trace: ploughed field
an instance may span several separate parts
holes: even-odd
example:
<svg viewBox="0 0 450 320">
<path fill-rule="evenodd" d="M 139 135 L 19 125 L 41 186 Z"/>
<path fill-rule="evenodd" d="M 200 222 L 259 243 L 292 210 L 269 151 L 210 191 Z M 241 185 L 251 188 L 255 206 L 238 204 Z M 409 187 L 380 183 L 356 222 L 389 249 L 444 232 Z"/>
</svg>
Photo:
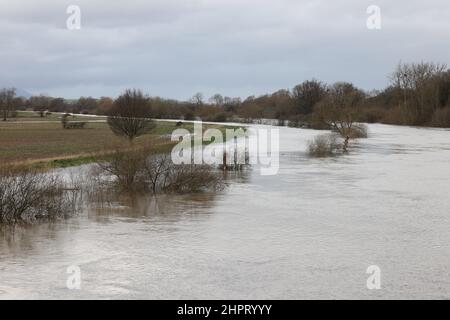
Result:
<svg viewBox="0 0 450 320">
<path fill-rule="evenodd" d="M 55 116 L 41 118 L 37 116 L 28 116 L 11 119 L 6 122 L 0 122 L 0 165 L 15 163 L 21 163 L 54 167 L 60 167 L 71 166 L 91 162 L 93 156 L 118 148 L 128 146 L 128 141 L 113 134 L 104 119 L 89 118 L 81 117 L 70 118 L 69 121 L 87 121 L 85 129 L 63 129 L 59 118 Z M 182 128 L 192 131 L 194 126 L 188 122 L 179 127 L 174 122 L 158 121 L 155 129 L 150 133 L 136 139 L 135 146 L 154 144 L 163 151 L 168 150 L 175 144 L 170 141 L 170 135 L 175 129 Z M 221 125 L 209 125 L 209 127 L 221 128 Z"/>
</svg>

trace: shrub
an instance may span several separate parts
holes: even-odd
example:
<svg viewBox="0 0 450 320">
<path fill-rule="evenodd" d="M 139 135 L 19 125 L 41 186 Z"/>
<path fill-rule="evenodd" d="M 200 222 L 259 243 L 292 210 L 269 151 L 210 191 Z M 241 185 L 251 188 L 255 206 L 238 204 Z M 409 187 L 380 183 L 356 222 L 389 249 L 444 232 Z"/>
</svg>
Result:
<svg viewBox="0 0 450 320">
<path fill-rule="evenodd" d="M 212 167 L 204 165 L 175 165 L 168 154 L 158 155 L 147 148 L 136 149 L 114 152 L 108 162 L 99 162 L 100 176 L 97 180 L 97 182 L 107 187 L 111 187 L 117 191 L 122 192 L 149 192 L 158 193 L 162 192 L 177 193 L 188 193 L 212 190 L 213 191 L 223 189 L 223 178 L 218 171 L 215 171 Z M 106 177 L 111 175 L 113 179 Z"/>
<path fill-rule="evenodd" d="M 349 137 L 351 139 L 367 138 L 368 136 L 368 130 L 366 125 L 362 124 L 355 124 L 350 128 L 346 128 L 342 130 L 341 134 L 345 139 L 345 137 Z"/>
<path fill-rule="evenodd" d="M 287 125 L 290 127 L 298 127 L 296 128 L 308 127 L 310 124 L 310 116 L 300 115 L 296 115 L 289 117 Z"/>
<path fill-rule="evenodd" d="M 417 115 L 413 114 L 415 113 L 404 106 L 400 105 L 398 106 L 390 109 L 384 114 L 384 118 L 382 120 L 383 123 L 397 125 L 413 125 L 417 123 Z"/>
<path fill-rule="evenodd" d="M 338 142 L 338 134 L 322 134 L 324 135 L 319 135 L 314 138 L 309 144 L 309 155 L 312 157 L 327 157 L 336 155 L 342 148 L 342 144 Z"/>
<path fill-rule="evenodd" d="M 441 127 L 446 128 L 450 127 L 450 106 L 436 110 L 433 116 L 432 121 L 432 125 L 436 127 Z"/>
<path fill-rule="evenodd" d="M 144 183 L 140 177 L 142 175 L 141 171 L 145 166 L 146 154 L 144 149 L 139 149 L 135 148 L 130 150 L 116 150 L 108 156 L 108 161 L 98 161 L 97 163 L 102 171 L 114 177 L 114 181 L 115 187 L 121 191 L 138 191 L 144 188 Z"/>
<path fill-rule="evenodd" d="M 65 217 L 74 211 L 76 198 L 68 196 L 66 187 L 61 180 L 55 175 L 40 173 L 31 169 L 7 168 L 2 168 L 0 171 L 0 223 L 7 223 L 12 224 L 20 222 L 32 222 L 38 220 L 47 219 L 47 220 Z"/>
<path fill-rule="evenodd" d="M 317 130 L 328 130 L 331 128 L 330 127 L 326 122 L 324 118 L 320 112 L 315 112 L 309 117 L 308 122 L 309 120 L 309 128 Z"/>
<path fill-rule="evenodd" d="M 163 191 L 171 193 L 194 193 L 204 191 L 215 191 L 222 190 L 224 186 L 223 177 L 218 172 L 214 172 L 210 166 L 202 165 L 182 165 L 180 166 L 174 166 L 173 170 L 169 171 L 164 180 Z"/>
<path fill-rule="evenodd" d="M 195 118 L 195 116 L 193 112 L 189 110 L 185 112 L 184 115 L 184 120 L 188 121 L 196 119 Z"/>
<path fill-rule="evenodd" d="M 214 120 L 212 121 L 217 122 L 226 122 L 228 118 L 227 114 L 223 112 L 221 112 L 214 116 Z"/>
<path fill-rule="evenodd" d="M 386 117 L 386 110 L 382 108 L 378 107 L 368 107 L 364 109 L 363 109 L 360 116 L 358 117 L 358 121 L 362 122 L 371 123 L 376 123 L 382 121 L 382 119 Z"/>
</svg>

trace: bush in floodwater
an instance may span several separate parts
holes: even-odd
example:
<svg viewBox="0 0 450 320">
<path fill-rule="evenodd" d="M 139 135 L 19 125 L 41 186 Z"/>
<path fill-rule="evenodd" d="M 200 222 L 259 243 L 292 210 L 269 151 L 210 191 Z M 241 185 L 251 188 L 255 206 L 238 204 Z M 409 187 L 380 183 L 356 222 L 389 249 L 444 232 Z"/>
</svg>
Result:
<svg viewBox="0 0 450 320">
<path fill-rule="evenodd" d="M 315 137 L 313 140 L 309 142 L 309 146 L 308 150 L 311 157 L 329 157 L 335 155 L 342 150 L 343 146 L 339 141 L 339 136 L 336 134 L 323 134 Z"/>
<path fill-rule="evenodd" d="M 173 167 L 167 174 L 163 181 L 162 190 L 171 193 L 192 193 L 204 191 L 218 191 L 224 188 L 223 176 L 209 166 L 203 165 L 179 165 Z"/>
<path fill-rule="evenodd" d="M 14 168 L 0 168 L 0 223 L 12 224 L 21 222 L 25 222 L 29 223 L 37 220 L 62 218 L 74 211 L 74 203 L 75 199 L 66 195 L 66 190 L 64 185 L 56 175 L 40 173 L 32 169 Z"/>
<path fill-rule="evenodd" d="M 120 191 L 124 190 L 129 191 L 138 191 L 144 188 L 145 186 L 142 176 L 142 171 L 145 166 L 146 157 L 147 157 L 145 150 L 142 150 L 135 148 L 127 150 L 117 150 L 110 154 L 108 161 L 98 161 L 97 163 L 100 168 L 99 174 L 105 173 L 114 177 L 114 184 Z M 98 182 L 104 182 L 101 178 Z"/>
<path fill-rule="evenodd" d="M 122 192 L 133 192 L 144 193 L 148 192 L 157 193 L 163 192 L 170 193 L 190 193 L 204 191 L 213 191 L 222 189 L 224 185 L 222 176 L 219 171 L 215 170 L 210 166 L 202 165 L 175 165 L 168 154 L 155 154 L 150 148 L 135 148 L 126 150 L 113 152 L 108 161 L 98 162 L 99 168 L 96 181 L 100 184 L 107 188 L 112 187 L 117 191 Z"/>
<path fill-rule="evenodd" d="M 339 132 L 343 138 L 349 137 L 349 139 L 356 139 L 367 138 L 368 136 L 368 130 L 366 125 L 362 124 L 355 124 L 350 128 L 344 128 Z"/>
</svg>

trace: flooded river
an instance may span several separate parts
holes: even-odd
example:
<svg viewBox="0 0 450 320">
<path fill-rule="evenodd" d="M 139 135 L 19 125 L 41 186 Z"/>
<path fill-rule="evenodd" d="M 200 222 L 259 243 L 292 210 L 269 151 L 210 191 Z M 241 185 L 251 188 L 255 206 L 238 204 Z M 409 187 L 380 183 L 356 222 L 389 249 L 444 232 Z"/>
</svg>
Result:
<svg viewBox="0 0 450 320">
<path fill-rule="evenodd" d="M 330 159 L 311 159 L 306 156 L 307 142 L 317 131 L 280 127 L 280 169 L 276 176 L 262 176 L 256 166 L 241 174 L 230 174 L 228 188 L 216 194 L 202 194 L 139 199 L 115 209 L 90 209 L 66 221 L 31 226 L 14 232 L 2 230 L 0 241 L 0 298 L 101 299 L 295 299 L 356 298 L 368 299 L 415 298 L 450 298 L 450 130 L 426 129 L 380 125 L 369 125 L 369 138 L 356 143 L 349 155 Z M 381 269 L 381 290 L 368 290 L 366 269 L 373 264 Z M 81 290 L 69 290 L 66 285 L 69 266 L 79 266 L 81 273 Z"/>
</svg>

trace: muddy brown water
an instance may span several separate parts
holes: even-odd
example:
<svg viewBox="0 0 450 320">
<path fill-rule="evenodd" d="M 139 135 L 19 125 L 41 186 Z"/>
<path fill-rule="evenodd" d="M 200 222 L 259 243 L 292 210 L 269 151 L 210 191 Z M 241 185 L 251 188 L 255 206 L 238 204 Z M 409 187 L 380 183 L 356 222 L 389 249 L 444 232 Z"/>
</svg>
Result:
<svg viewBox="0 0 450 320">
<path fill-rule="evenodd" d="M 261 176 L 256 166 L 240 174 L 228 176 L 229 187 L 221 193 L 138 198 L 111 208 L 91 208 L 70 219 L 50 224 L 40 224 L 14 230 L 2 230 L 0 240 L 0 298 L 27 299 L 47 298 L 53 299 L 263 299 L 360 298 L 364 299 L 421 298 L 450 298 L 450 130 L 369 125 L 370 138 L 356 143 L 348 156 L 330 159 L 311 159 L 306 156 L 307 141 L 319 133 L 311 130 L 280 128 L 281 149 L 279 173 L 274 176 Z M 381 268 L 381 290 L 368 290 L 366 270 L 371 264 Z M 69 266 L 79 266 L 81 273 L 81 290 L 69 290 L 66 285 Z"/>
</svg>

